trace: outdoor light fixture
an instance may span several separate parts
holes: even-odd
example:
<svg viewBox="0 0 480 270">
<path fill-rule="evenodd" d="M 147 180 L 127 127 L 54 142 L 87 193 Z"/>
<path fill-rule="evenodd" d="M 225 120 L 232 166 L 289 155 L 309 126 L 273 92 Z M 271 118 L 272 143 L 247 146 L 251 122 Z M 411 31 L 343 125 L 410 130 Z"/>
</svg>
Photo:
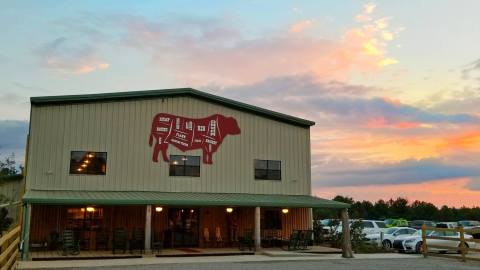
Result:
<svg viewBox="0 0 480 270">
<path fill-rule="evenodd" d="M 194 213 L 194 209 L 191 209 L 190 212 L 193 213 Z"/>
<path fill-rule="evenodd" d="M 289 211 L 289 209 L 285 208 L 283 210 L 282 208 L 282 213 L 285 214 L 287 214 Z"/>
<path fill-rule="evenodd" d="M 155 210 L 157 212 L 162 212 L 163 210 L 163 208 L 161 207 L 156 207 Z"/>
<path fill-rule="evenodd" d="M 227 208 L 226 209 L 227 214 L 228 213 L 232 213 L 233 212 L 233 208 L 229 207 Z"/>
<path fill-rule="evenodd" d="M 173 161 L 173 164 L 176 165 L 178 164 L 178 161 Z"/>
<path fill-rule="evenodd" d="M 88 207 L 86 208 L 87 212 L 94 212 L 95 210 L 95 208 L 93 207 Z"/>
</svg>

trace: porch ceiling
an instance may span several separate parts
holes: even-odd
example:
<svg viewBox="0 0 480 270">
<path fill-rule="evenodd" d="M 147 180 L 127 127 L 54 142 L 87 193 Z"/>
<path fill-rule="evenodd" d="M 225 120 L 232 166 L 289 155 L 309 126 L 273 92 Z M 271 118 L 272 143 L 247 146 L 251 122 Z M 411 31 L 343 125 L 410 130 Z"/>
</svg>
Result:
<svg viewBox="0 0 480 270">
<path fill-rule="evenodd" d="M 142 205 L 147 204 L 181 206 L 240 206 L 283 207 L 334 208 L 348 208 L 349 204 L 329 200 L 306 195 L 280 195 L 258 194 L 230 193 L 202 193 L 180 192 L 125 191 L 94 191 L 28 190 L 23 199 L 25 203 L 40 204 L 60 204 L 64 205 L 85 204 L 108 205 Z"/>
</svg>

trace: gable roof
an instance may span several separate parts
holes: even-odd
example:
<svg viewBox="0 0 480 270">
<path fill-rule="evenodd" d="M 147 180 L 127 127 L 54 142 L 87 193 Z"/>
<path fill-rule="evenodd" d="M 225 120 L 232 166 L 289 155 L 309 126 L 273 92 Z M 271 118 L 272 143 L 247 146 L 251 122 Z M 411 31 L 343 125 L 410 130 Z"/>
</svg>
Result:
<svg viewBox="0 0 480 270">
<path fill-rule="evenodd" d="M 275 120 L 303 127 L 308 127 L 313 126 L 315 122 L 300 118 L 277 112 L 255 106 L 245 103 L 211 94 L 190 88 L 177 88 L 173 89 L 150 90 L 142 91 L 119 92 L 109 93 L 90 94 L 80 95 L 45 96 L 37 97 L 31 97 L 30 100 L 32 105 L 50 105 L 61 104 L 84 103 L 101 102 L 116 101 L 138 99 L 144 99 L 181 96 L 189 96 L 225 106 L 231 108 L 243 111 L 248 112 Z"/>
</svg>

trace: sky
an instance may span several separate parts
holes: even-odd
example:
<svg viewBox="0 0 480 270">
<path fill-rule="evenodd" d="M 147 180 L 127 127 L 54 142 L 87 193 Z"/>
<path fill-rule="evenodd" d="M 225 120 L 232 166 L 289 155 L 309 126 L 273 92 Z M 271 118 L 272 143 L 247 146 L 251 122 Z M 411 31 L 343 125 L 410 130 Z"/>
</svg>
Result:
<svg viewBox="0 0 480 270">
<path fill-rule="evenodd" d="M 410 200 L 425 200 L 440 206 L 480 206 L 480 60 L 479 1 L 458 1 L 424 0 L 411 2 L 399 1 L 256 1 L 193 1 L 0 1 L 0 25 L 4 26 L 0 35 L 0 155 L 15 153 L 17 160 L 22 163 L 29 117 L 29 97 L 34 96 L 94 93 L 184 87 L 189 87 L 315 121 L 316 125 L 311 129 L 312 161 L 312 193 L 327 199 L 339 194 L 359 200 L 372 200 L 406 197 Z"/>
</svg>

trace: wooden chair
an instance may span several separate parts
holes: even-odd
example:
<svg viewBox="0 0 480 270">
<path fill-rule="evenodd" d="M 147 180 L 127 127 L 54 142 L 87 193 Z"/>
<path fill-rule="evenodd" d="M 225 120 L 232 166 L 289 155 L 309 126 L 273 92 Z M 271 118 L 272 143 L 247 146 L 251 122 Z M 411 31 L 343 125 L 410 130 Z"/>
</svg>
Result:
<svg viewBox="0 0 480 270">
<path fill-rule="evenodd" d="M 130 253 L 133 253 L 134 250 L 138 250 L 141 252 L 139 253 L 144 253 L 145 239 L 145 233 L 143 229 L 141 228 L 134 228 L 133 232 L 132 233 L 132 237 L 130 240 Z"/>
<path fill-rule="evenodd" d="M 221 234 L 221 230 L 220 227 L 217 226 L 215 230 L 215 238 L 216 246 L 219 247 L 223 247 L 223 239 Z"/>
<path fill-rule="evenodd" d="M 127 249 L 127 238 L 126 231 L 122 228 L 119 228 L 115 229 L 113 234 L 112 249 L 113 254 L 115 254 L 115 251 L 118 250 L 122 250 L 124 254 L 125 253 Z"/>
<path fill-rule="evenodd" d="M 204 247 L 209 247 L 211 243 L 211 241 L 209 229 L 208 227 L 205 227 L 203 231 L 203 241 Z"/>
<path fill-rule="evenodd" d="M 64 230 L 62 234 L 61 245 L 61 253 L 63 256 L 72 255 L 78 255 L 80 252 L 80 248 L 78 240 L 76 240 L 73 230 Z"/>
<path fill-rule="evenodd" d="M 163 248 L 163 242 L 164 244 L 163 237 L 163 233 L 159 232 L 160 233 L 153 233 L 152 235 L 151 244 L 151 248 L 153 252 L 160 253 Z"/>
<path fill-rule="evenodd" d="M 245 230 L 244 235 L 240 237 L 239 238 L 239 249 L 243 251 L 247 247 L 251 250 L 253 249 L 255 252 L 255 246 L 253 236 L 253 230 Z"/>
</svg>

